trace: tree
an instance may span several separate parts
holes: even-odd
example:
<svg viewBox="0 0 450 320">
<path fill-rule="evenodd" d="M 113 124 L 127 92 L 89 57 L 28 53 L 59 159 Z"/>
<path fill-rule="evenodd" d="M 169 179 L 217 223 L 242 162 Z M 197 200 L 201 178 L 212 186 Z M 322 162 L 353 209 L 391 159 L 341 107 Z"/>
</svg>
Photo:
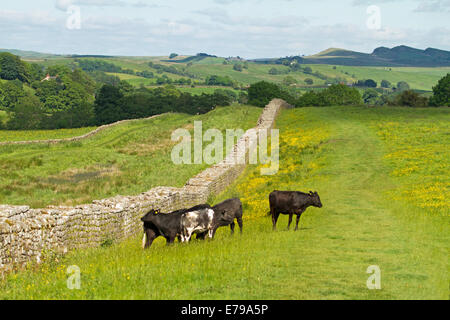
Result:
<svg viewBox="0 0 450 320">
<path fill-rule="evenodd" d="M 0 53 L 0 78 L 7 80 L 13 80 L 17 79 L 23 82 L 29 82 L 30 76 L 28 72 L 29 68 L 28 64 L 22 61 L 19 57 L 14 55 L 7 52 L 2 52 L 4 53 Z"/>
<path fill-rule="evenodd" d="M 363 101 L 359 92 L 356 88 L 351 88 L 345 85 L 339 84 L 335 84 L 337 85 L 333 85 L 321 92 L 324 96 L 328 106 L 329 105 L 357 105 Z"/>
<path fill-rule="evenodd" d="M 410 88 L 409 84 L 408 83 L 404 81 L 401 81 L 397 83 L 397 91 L 402 91 L 409 90 Z"/>
<path fill-rule="evenodd" d="M 313 79 L 309 78 L 307 78 L 303 81 L 308 85 L 312 85 L 314 83 Z"/>
<path fill-rule="evenodd" d="M 233 70 L 237 71 L 242 72 L 243 68 L 241 64 L 237 63 L 235 65 L 234 63 Z"/>
<path fill-rule="evenodd" d="M 25 96 L 26 94 L 22 87 L 22 83 L 20 81 L 16 82 L 17 81 L 8 81 L 4 82 L 0 82 L 0 108 L 6 109 L 11 109 L 15 106 L 19 99 Z"/>
<path fill-rule="evenodd" d="M 311 106 L 323 106 L 346 105 L 359 105 L 362 101 L 361 96 L 358 90 L 341 84 L 336 84 L 320 92 L 308 91 L 297 100 L 295 105 L 298 107 Z"/>
<path fill-rule="evenodd" d="M 42 104 L 38 98 L 32 95 L 27 95 L 19 100 L 14 108 L 13 112 L 10 113 L 9 118 L 10 118 L 7 124 L 8 129 L 18 130 L 19 129 L 29 130 L 40 129 L 46 116 Z"/>
<path fill-rule="evenodd" d="M 320 106 L 325 106 L 326 102 L 323 94 L 315 92 L 316 91 L 308 91 L 302 95 L 297 101 L 295 105 L 297 107 Z"/>
<path fill-rule="evenodd" d="M 365 104 L 372 105 L 373 105 L 377 104 L 377 100 L 379 96 L 379 93 L 374 89 L 371 88 L 366 90 L 365 91 L 362 97 L 362 98 Z"/>
<path fill-rule="evenodd" d="M 234 102 L 238 100 L 238 96 L 234 91 L 227 89 L 217 89 L 213 92 L 220 94 L 224 96 L 227 96 L 230 100 L 230 102 Z"/>
<path fill-rule="evenodd" d="M 117 87 L 112 86 L 108 85 L 104 85 L 101 89 L 99 93 L 96 98 L 94 107 L 97 124 L 101 125 L 111 123 L 120 120 L 124 119 L 123 115 L 123 111 L 119 102 L 123 95 Z"/>
<path fill-rule="evenodd" d="M 169 57 L 169 59 L 172 59 L 178 56 L 179 55 L 175 53 L 171 53 Z"/>
<path fill-rule="evenodd" d="M 366 87 L 372 88 L 376 88 L 377 86 L 377 82 L 371 79 L 366 79 L 364 83 Z"/>
<path fill-rule="evenodd" d="M 381 87 L 384 88 L 389 88 L 391 87 L 391 83 L 390 82 L 386 80 L 382 80 L 381 83 Z"/>
<path fill-rule="evenodd" d="M 242 91 L 239 92 L 238 102 L 241 104 L 247 104 L 249 100 L 248 95 L 246 92 Z"/>
<path fill-rule="evenodd" d="M 295 99 L 287 92 L 283 90 L 278 86 L 276 84 L 264 81 L 260 81 L 251 85 L 248 90 L 249 104 L 257 106 L 262 107 L 266 106 L 272 99 L 277 98 L 283 99 L 289 103 L 293 104 Z"/>
<path fill-rule="evenodd" d="M 450 73 L 447 73 L 447 75 L 441 79 L 439 81 L 437 85 L 433 87 L 433 95 L 431 99 L 430 100 L 430 105 L 435 106 L 450 106 Z"/>
</svg>

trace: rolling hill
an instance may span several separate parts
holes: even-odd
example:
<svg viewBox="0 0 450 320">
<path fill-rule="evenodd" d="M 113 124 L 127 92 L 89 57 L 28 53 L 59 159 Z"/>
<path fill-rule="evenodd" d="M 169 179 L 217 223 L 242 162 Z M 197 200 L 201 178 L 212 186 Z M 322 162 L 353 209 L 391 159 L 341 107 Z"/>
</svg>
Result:
<svg viewBox="0 0 450 320">
<path fill-rule="evenodd" d="M 448 51 L 431 48 L 424 50 L 417 49 L 406 46 L 398 46 L 391 49 L 384 47 L 376 48 L 371 54 L 363 53 L 341 49 L 332 48 L 321 52 L 317 54 L 303 58 L 305 63 L 314 64 L 332 64 L 350 66 L 379 66 L 402 67 L 429 67 L 450 66 L 450 52 Z"/>
</svg>

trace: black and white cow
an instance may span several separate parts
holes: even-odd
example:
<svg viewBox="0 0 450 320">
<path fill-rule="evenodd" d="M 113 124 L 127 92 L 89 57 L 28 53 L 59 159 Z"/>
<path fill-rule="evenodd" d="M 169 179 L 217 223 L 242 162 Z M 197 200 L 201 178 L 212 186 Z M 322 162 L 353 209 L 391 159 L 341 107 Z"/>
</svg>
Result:
<svg viewBox="0 0 450 320">
<path fill-rule="evenodd" d="M 181 221 L 184 214 L 191 212 L 195 212 L 211 207 L 208 205 L 200 205 L 187 209 L 183 209 L 168 213 L 163 213 L 158 210 L 151 209 L 141 220 L 144 224 L 143 248 L 149 248 L 154 240 L 160 236 L 165 237 L 168 245 L 174 242 L 177 237 L 181 242 L 182 226 Z"/>
<path fill-rule="evenodd" d="M 190 210 L 184 213 L 181 217 L 180 223 L 181 229 L 181 242 L 189 242 L 193 233 L 207 233 L 209 238 L 213 237 L 214 227 L 213 223 L 214 219 L 214 210 L 208 205 L 201 205 L 194 210 Z"/>
</svg>

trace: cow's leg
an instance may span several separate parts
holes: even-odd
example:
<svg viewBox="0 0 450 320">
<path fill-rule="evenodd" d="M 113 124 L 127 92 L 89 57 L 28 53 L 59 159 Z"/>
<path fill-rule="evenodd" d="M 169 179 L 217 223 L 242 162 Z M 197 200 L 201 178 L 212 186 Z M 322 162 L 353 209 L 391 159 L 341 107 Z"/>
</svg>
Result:
<svg viewBox="0 0 450 320">
<path fill-rule="evenodd" d="M 142 244 L 144 249 L 145 249 L 149 248 L 152 244 L 152 243 L 157 237 L 157 236 L 154 230 L 150 229 L 146 229 L 144 232 L 143 242 Z"/>
<path fill-rule="evenodd" d="M 174 243 L 175 238 L 173 238 L 169 236 L 167 237 L 166 238 L 166 245 L 169 246 Z"/>
<path fill-rule="evenodd" d="M 204 232 L 201 232 L 203 233 L 197 233 L 196 239 L 205 240 L 206 234 L 208 233 Z"/>
<path fill-rule="evenodd" d="M 276 224 L 279 217 L 280 213 L 278 213 L 274 210 L 272 214 L 273 229 L 275 232 L 276 228 Z"/>
<path fill-rule="evenodd" d="M 187 231 L 185 235 L 185 242 L 189 242 L 191 241 L 192 231 L 186 230 Z"/>
<path fill-rule="evenodd" d="M 187 241 L 188 239 L 187 230 L 185 229 L 183 229 L 181 233 L 181 242 L 183 243 Z"/>
<path fill-rule="evenodd" d="M 242 217 L 238 217 L 237 220 L 240 230 L 240 234 L 242 234 L 243 228 L 243 222 Z"/>
<path fill-rule="evenodd" d="M 234 221 L 230 224 L 231 234 L 232 236 L 234 233 L 235 224 Z"/>
<path fill-rule="evenodd" d="M 292 224 L 293 213 L 289 213 L 289 219 L 287 229 L 288 231 L 290 228 L 291 222 Z"/>
<path fill-rule="evenodd" d="M 294 231 L 297 231 L 298 230 L 298 226 L 300 219 L 302 213 L 298 213 L 300 214 L 297 214 L 296 222 L 296 226 Z"/>
<path fill-rule="evenodd" d="M 208 232 L 208 237 L 211 239 L 213 239 L 215 233 L 215 229 L 210 229 Z"/>
</svg>

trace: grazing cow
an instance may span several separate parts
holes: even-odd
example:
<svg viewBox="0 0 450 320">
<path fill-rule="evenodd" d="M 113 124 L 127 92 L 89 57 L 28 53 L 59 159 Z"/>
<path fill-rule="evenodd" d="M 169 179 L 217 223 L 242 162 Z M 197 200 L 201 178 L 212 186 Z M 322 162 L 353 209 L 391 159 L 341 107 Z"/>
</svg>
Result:
<svg viewBox="0 0 450 320">
<path fill-rule="evenodd" d="M 235 223 L 234 220 L 236 219 L 240 229 L 241 235 L 243 226 L 242 217 L 243 213 L 241 200 L 237 198 L 233 198 L 224 201 L 211 208 L 214 210 L 213 233 L 212 238 L 219 227 L 230 225 L 231 234 L 234 234 Z M 197 234 L 197 239 L 204 239 L 206 235 L 206 232 Z"/>
<path fill-rule="evenodd" d="M 167 241 L 167 245 L 172 244 L 175 240 L 176 236 L 181 241 L 180 236 L 182 232 L 181 223 L 181 219 L 184 214 L 191 211 L 195 211 L 199 209 L 206 207 L 204 206 L 210 207 L 207 205 L 200 205 L 189 209 L 185 209 L 179 210 L 169 213 L 162 213 L 157 210 L 152 210 L 148 212 L 145 216 L 140 219 L 144 224 L 143 248 L 149 248 L 154 240 L 158 237 L 161 236 L 165 237 Z"/>
<path fill-rule="evenodd" d="M 213 230 L 214 210 L 208 205 L 201 205 L 182 214 L 180 222 L 181 232 L 181 242 L 189 242 L 193 233 L 208 233 L 209 238 L 212 238 L 214 229 Z"/>
<path fill-rule="evenodd" d="M 319 193 L 310 191 L 308 194 L 302 192 L 294 191 L 273 191 L 269 196 L 270 207 L 270 211 L 269 215 L 272 215 L 273 229 L 274 231 L 276 228 L 276 224 L 280 213 L 281 214 L 289 214 L 289 218 L 288 229 L 289 230 L 293 215 L 295 214 L 297 215 L 295 231 L 297 231 L 300 218 L 302 214 L 309 206 L 314 206 L 319 208 L 323 207 L 318 194 Z"/>
</svg>

